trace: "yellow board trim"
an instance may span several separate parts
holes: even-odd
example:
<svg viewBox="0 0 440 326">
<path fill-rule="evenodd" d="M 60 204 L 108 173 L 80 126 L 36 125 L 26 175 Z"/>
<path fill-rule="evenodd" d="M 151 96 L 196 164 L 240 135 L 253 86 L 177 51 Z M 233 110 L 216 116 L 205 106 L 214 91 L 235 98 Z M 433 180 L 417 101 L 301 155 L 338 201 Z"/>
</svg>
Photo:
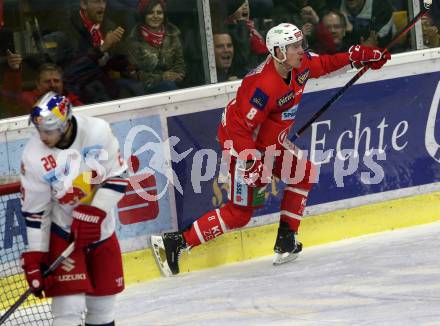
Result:
<svg viewBox="0 0 440 326">
<path fill-rule="evenodd" d="M 313 246 L 367 234 L 434 222 L 440 220 L 440 192 L 393 200 L 375 204 L 337 211 L 305 218 L 302 222 L 299 237 L 305 247 Z M 273 254 L 273 250 L 278 224 L 272 224 L 263 226 L 233 231 L 203 245 L 193 248 L 190 252 L 182 255 L 180 266 L 182 272 L 189 272 L 256 258 Z M 127 285 L 150 280 L 160 277 L 160 273 L 149 248 L 139 251 L 123 254 L 125 281 Z M 26 284 L 21 274 L 1 279 L 0 280 L 3 295 L 0 295 L 0 300 L 4 307 L 10 306 L 26 289 Z M 11 296 L 6 297 L 4 293 L 11 293 L 5 289 L 13 284 L 16 288 Z M 41 301 L 34 299 L 32 295 L 25 305 L 31 305 Z"/>
<path fill-rule="evenodd" d="M 313 246 L 367 234 L 434 222 L 440 220 L 440 192 L 398 199 L 309 217 L 302 220 L 299 238 L 305 247 Z M 218 238 L 203 245 L 194 248 L 187 254 L 182 255 L 180 264 L 181 272 L 188 272 L 212 267 L 256 258 L 273 254 L 273 250 L 278 224 L 274 224 L 239 230 L 227 233 Z M 161 276 L 159 272 L 150 249 L 147 249 L 122 255 L 123 256 L 126 285 L 154 279 Z"/>
</svg>

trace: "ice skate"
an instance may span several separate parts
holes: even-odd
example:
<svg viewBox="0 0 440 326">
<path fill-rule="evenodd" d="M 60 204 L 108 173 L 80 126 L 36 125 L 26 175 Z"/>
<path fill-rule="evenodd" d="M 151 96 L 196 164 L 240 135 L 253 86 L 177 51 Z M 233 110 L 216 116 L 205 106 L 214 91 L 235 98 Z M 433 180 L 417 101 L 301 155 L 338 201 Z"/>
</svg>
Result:
<svg viewBox="0 0 440 326">
<path fill-rule="evenodd" d="M 173 275 L 177 275 L 179 272 L 179 259 L 181 254 L 183 250 L 187 248 L 185 240 L 180 232 L 174 232 L 170 233 L 166 233 L 162 236 L 152 235 L 151 238 L 151 242 L 153 254 L 157 264 L 161 272 L 165 277 L 169 277 Z"/>
<path fill-rule="evenodd" d="M 273 265 L 277 266 L 294 260 L 298 257 L 299 252 L 301 252 L 302 248 L 302 244 L 296 240 L 296 233 L 288 228 L 288 226 L 281 222 L 278 231 L 276 242 L 274 248 L 275 255 L 273 261 Z"/>
</svg>

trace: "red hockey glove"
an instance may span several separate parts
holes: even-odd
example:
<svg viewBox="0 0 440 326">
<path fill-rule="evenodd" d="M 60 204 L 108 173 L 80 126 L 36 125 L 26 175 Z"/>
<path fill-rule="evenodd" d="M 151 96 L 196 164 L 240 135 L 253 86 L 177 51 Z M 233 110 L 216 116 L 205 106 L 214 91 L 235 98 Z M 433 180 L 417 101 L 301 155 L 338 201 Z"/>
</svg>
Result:
<svg viewBox="0 0 440 326">
<path fill-rule="evenodd" d="M 246 162 L 246 169 L 242 171 L 243 179 L 244 183 L 251 187 L 263 187 L 267 185 L 271 181 L 270 178 L 271 174 L 264 173 L 267 169 L 261 160 L 255 159 L 257 160 L 250 160 Z"/>
<path fill-rule="evenodd" d="M 101 234 L 101 226 L 102 222 L 106 216 L 106 213 L 102 210 L 94 206 L 88 205 L 80 205 L 74 209 L 72 215 L 73 219 L 71 227 L 71 233 L 75 242 L 75 249 L 83 249 L 89 245 L 100 240 Z"/>
<path fill-rule="evenodd" d="M 350 46 L 350 48 L 348 51 L 350 59 L 355 67 L 366 66 L 374 70 L 380 69 L 387 61 L 391 59 L 391 54 L 385 49 L 380 48 L 361 45 Z"/>
<path fill-rule="evenodd" d="M 45 280 L 43 277 L 43 272 L 44 266 L 47 266 L 48 254 L 44 252 L 35 251 L 33 252 L 24 252 L 21 257 L 21 264 L 23 269 L 29 286 L 32 292 L 36 297 L 41 298 L 43 297 L 43 291 L 45 288 Z"/>
</svg>

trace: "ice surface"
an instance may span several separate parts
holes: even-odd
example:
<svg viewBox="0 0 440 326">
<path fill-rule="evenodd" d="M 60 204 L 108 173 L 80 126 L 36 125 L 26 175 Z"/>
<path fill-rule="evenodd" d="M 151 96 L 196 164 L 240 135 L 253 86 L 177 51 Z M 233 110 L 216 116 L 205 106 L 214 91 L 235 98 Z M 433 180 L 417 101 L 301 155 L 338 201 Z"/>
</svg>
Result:
<svg viewBox="0 0 440 326">
<path fill-rule="evenodd" d="M 431 224 L 377 234 L 304 249 L 297 261 L 276 267 L 272 266 L 272 257 L 224 266 L 218 268 L 184 274 L 171 278 L 163 278 L 129 287 L 118 297 L 117 326 L 184 325 L 323 325 L 348 325 L 352 326 L 381 325 L 440 325 L 440 222 Z"/>
</svg>

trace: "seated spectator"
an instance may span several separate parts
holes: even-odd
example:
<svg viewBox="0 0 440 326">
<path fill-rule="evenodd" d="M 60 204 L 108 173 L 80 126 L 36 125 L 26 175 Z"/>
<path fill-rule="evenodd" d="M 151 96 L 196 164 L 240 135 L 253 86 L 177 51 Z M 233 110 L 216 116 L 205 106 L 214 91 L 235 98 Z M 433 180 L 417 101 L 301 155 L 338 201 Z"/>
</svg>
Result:
<svg viewBox="0 0 440 326">
<path fill-rule="evenodd" d="M 38 77 L 35 83 L 36 88 L 34 90 L 28 91 L 23 90 L 22 83 L 22 75 L 20 67 L 21 67 L 22 59 L 21 55 L 9 51 L 7 56 L 8 66 L 5 73 L 2 85 L 2 94 L 5 101 L 16 104 L 16 111 L 11 115 L 15 116 L 29 114 L 30 110 L 38 99 L 43 95 L 49 91 L 53 91 L 68 97 L 74 106 L 78 106 L 83 104 L 79 98 L 75 94 L 68 92 L 64 92 L 62 75 L 63 73 L 60 67 L 51 63 L 45 63 L 39 67 Z"/>
<path fill-rule="evenodd" d="M 336 10 L 332 10 L 330 11 L 324 12 L 321 21 L 318 25 L 316 29 L 316 38 L 317 40 L 315 48 L 311 48 L 316 52 L 322 54 L 332 54 L 340 52 L 344 52 L 348 50 L 351 44 L 347 43 L 345 36 L 346 36 L 346 22 L 345 17 L 340 11 Z"/>
<path fill-rule="evenodd" d="M 243 77 L 257 65 L 258 65 L 262 58 L 268 54 L 264 39 L 256 29 L 252 20 L 250 20 L 250 8 L 247 0 L 228 0 L 226 5 L 227 11 L 227 15 L 226 26 L 232 38 L 234 47 L 234 57 L 232 66 L 232 70 L 239 78 Z"/>
<path fill-rule="evenodd" d="M 218 82 L 230 81 L 238 79 L 237 76 L 231 75 L 229 71 L 231 67 L 234 54 L 234 48 L 231 36 L 225 32 L 220 31 L 213 34 L 214 47 L 217 77 Z"/>
<path fill-rule="evenodd" d="M 353 44 L 358 44 L 360 43 L 366 45 L 384 47 L 390 42 L 395 31 L 392 14 L 393 14 L 393 9 L 390 0 L 341 0 L 332 2 L 331 7 L 338 9 L 347 16 L 347 37 L 349 38 L 348 43 Z"/>
<path fill-rule="evenodd" d="M 73 47 L 74 55 L 74 59 L 66 65 L 64 71 L 65 85 L 68 90 L 77 94 L 87 103 L 92 103 L 111 100 L 119 97 L 120 91 L 120 84 L 109 76 L 111 71 L 120 71 L 127 63 L 119 59 L 114 53 L 116 46 L 121 40 L 125 30 L 120 26 L 116 27 L 111 21 L 105 19 L 106 7 L 106 0 L 80 0 L 80 10 L 72 15 L 68 25 L 64 26 L 64 32 L 68 35 Z"/>
<path fill-rule="evenodd" d="M 179 30 L 176 26 L 167 21 L 166 6 L 164 0 L 141 0 L 138 7 L 140 15 L 140 21 L 130 33 L 127 39 L 126 52 L 130 65 L 128 75 L 132 79 L 143 82 L 145 94 L 161 92 L 174 90 L 178 88 L 178 83 L 182 81 L 185 76 L 186 70 Z"/>
<path fill-rule="evenodd" d="M 440 39 L 439 28 L 435 25 L 433 20 L 429 14 L 430 13 L 428 13 L 421 18 L 422 26 L 423 39 L 424 47 L 426 48 L 430 48 L 439 47 L 440 45 Z"/>
</svg>

